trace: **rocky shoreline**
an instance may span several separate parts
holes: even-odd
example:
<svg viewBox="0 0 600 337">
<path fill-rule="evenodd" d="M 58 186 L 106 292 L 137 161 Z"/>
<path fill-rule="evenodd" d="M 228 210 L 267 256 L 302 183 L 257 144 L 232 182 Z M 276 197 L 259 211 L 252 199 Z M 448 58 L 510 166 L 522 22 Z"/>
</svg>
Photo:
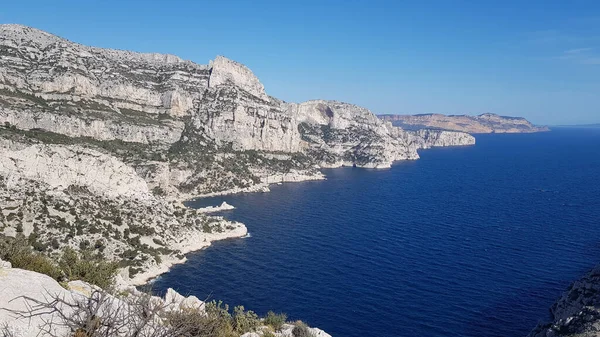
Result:
<svg viewBox="0 0 600 337">
<path fill-rule="evenodd" d="M 0 182 L 0 237 L 24 237 L 36 253 L 55 259 L 67 250 L 82 252 L 118 263 L 121 270 L 117 281 L 123 286 L 139 285 L 169 270 L 172 265 L 186 261 L 185 254 L 207 247 L 212 241 L 243 237 L 248 233 L 246 225 L 209 214 L 214 210 L 196 210 L 185 207 L 184 201 L 193 198 L 239 193 L 268 191 L 271 184 L 326 179 L 319 169 L 346 166 L 370 168 L 389 168 L 394 161 L 419 159 L 418 151 L 436 146 L 463 146 L 475 144 L 475 138 L 467 133 L 432 130 L 407 131 L 378 119 L 369 109 L 338 101 L 315 100 L 299 103 L 285 102 L 268 95 L 258 78 L 244 65 L 219 55 L 207 64 L 197 64 L 172 55 L 150 54 L 85 46 L 34 28 L 11 24 L 0 24 Z"/>
</svg>

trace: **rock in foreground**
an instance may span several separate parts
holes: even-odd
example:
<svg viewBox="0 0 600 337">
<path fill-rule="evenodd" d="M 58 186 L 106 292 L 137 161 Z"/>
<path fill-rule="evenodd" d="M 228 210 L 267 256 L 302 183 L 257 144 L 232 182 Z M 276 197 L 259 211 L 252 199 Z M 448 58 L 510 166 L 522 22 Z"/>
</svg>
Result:
<svg viewBox="0 0 600 337">
<path fill-rule="evenodd" d="M 133 287 L 126 287 L 113 294 L 81 281 L 71 281 L 64 287 L 49 276 L 30 271 L 10 267 L 0 260 L 0 335 L 14 337 L 63 336 L 89 336 L 83 331 L 95 331 L 95 335 L 121 337 L 165 337 L 188 336 L 195 331 L 193 326 L 186 328 L 177 318 L 183 317 L 188 319 L 185 324 L 190 325 L 200 317 L 211 317 L 210 303 L 206 303 L 193 296 L 185 297 L 169 288 L 164 298 L 149 295 L 138 291 Z M 292 336 L 293 324 L 286 324 L 278 331 L 273 331 L 272 327 L 265 326 L 258 320 L 253 332 L 237 334 L 247 336 L 262 336 L 264 331 L 270 331 L 277 337 Z M 317 337 L 332 337 L 319 329 L 306 328 Z M 172 325 L 175 320 L 181 325 Z M 195 317 L 194 321 L 188 317 Z"/>
</svg>

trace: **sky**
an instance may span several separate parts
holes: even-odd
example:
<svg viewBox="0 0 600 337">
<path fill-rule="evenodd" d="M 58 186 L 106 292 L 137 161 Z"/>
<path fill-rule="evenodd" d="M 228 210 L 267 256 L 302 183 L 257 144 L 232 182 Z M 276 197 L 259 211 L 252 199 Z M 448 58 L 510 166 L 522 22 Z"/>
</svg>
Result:
<svg viewBox="0 0 600 337">
<path fill-rule="evenodd" d="M 287 101 L 299 102 L 311 99 L 332 99 L 364 106 L 376 113 L 420 114 L 424 113 L 467 114 L 493 113 L 525 117 L 536 123 L 550 125 L 600 123 L 600 1 L 561 0 L 497 1 L 409 1 L 357 0 L 253 1 L 229 0 L 114 1 L 5 0 L 0 7 L 0 23 L 18 23 L 41 29 L 79 43 L 101 47 L 174 54 L 204 65 L 217 55 L 222 55 L 247 65 L 263 83 L 268 94 Z"/>
</svg>

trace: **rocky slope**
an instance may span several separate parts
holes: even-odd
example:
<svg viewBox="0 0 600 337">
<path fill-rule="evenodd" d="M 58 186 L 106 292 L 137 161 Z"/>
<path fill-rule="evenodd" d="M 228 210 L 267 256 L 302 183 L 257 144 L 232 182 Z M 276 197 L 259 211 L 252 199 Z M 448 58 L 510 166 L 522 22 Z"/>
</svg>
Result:
<svg viewBox="0 0 600 337">
<path fill-rule="evenodd" d="M 501 116 L 494 114 L 487 113 L 476 116 L 458 115 L 424 114 L 420 115 L 380 115 L 379 117 L 383 120 L 392 122 L 393 125 L 409 129 L 417 129 L 428 128 L 473 133 L 528 133 L 549 131 L 549 128 L 542 126 L 536 126 L 532 124 L 524 118 Z"/>
<path fill-rule="evenodd" d="M 134 283 L 143 283 L 150 277 L 165 271 L 171 264 L 184 261 L 184 253 L 207 246 L 213 240 L 246 235 L 244 225 L 185 208 L 180 201 L 202 195 L 267 190 L 270 183 L 324 178 L 318 168 L 346 166 L 377 168 L 390 167 L 395 160 L 418 159 L 418 150 L 436 146 L 472 145 L 476 140 L 466 133 L 430 130 L 405 131 L 379 119 L 367 109 L 341 102 L 317 100 L 301 103 L 288 103 L 269 96 L 256 76 L 244 65 L 220 56 L 203 66 L 171 55 L 149 54 L 84 46 L 30 27 L 8 24 L 0 27 L 0 234 L 13 236 L 19 233 L 28 235 L 35 248 L 51 256 L 66 247 L 95 250 L 108 258 L 120 260 Z"/>
<path fill-rule="evenodd" d="M 82 281 L 75 280 L 62 285 L 47 275 L 21 269 L 11 268 L 10 263 L 0 260 L 0 300 L 0 335 L 20 337 L 55 336 L 82 336 L 87 334 L 79 332 L 73 333 L 72 327 L 84 327 L 78 322 L 85 322 L 98 317 L 89 317 L 90 312 L 98 313 L 99 317 L 105 324 L 97 324 L 97 335 L 118 336 L 126 337 L 135 336 L 164 336 L 189 335 L 184 333 L 177 334 L 171 333 L 165 323 L 170 314 L 188 314 L 196 312 L 206 315 L 207 304 L 194 296 L 185 297 L 169 288 L 164 297 L 149 296 L 139 291 L 134 287 L 123 287 L 117 292 L 109 293 Z M 284 324 L 281 330 L 273 332 L 272 328 L 260 323 L 255 332 L 247 332 L 243 337 L 262 336 L 264 331 L 272 331 L 272 336 L 282 337 L 292 336 L 293 324 Z M 49 305 L 55 298 L 64 301 L 63 305 L 55 306 L 58 310 L 54 311 L 40 305 Z M 330 335 L 317 328 L 306 329 L 316 337 L 331 337 Z M 118 323 L 111 327 L 107 322 L 116 317 Z M 172 331 L 183 330 L 173 327 Z M 85 306 L 89 311 L 81 310 Z M 94 329 L 87 324 L 86 328 Z M 75 306 L 81 306 L 78 311 Z M 148 310 L 141 311 L 142 307 Z M 147 322 L 145 328 L 143 322 Z"/>
<path fill-rule="evenodd" d="M 550 312 L 551 319 L 550 322 L 541 323 L 527 336 L 532 337 L 558 337 L 562 336 L 579 337 L 595 337 L 600 336 L 600 267 L 596 267 L 586 275 L 579 280 L 575 281 L 556 303 L 551 307 Z"/>
</svg>

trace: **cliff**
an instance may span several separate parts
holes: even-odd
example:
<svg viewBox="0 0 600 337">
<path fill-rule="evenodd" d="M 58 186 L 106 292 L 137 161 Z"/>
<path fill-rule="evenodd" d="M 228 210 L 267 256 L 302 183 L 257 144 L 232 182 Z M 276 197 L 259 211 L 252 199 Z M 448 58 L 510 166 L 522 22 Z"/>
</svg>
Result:
<svg viewBox="0 0 600 337">
<path fill-rule="evenodd" d="M 553 337 L 568 336 L 595 337 L 600 336 L 600 267 L 596 267 L 583 277 L 572 284 L 550 309 L 550 321 L 538 324 L 527 337 Z"/>
<path fill-rule="evenodd" d="M 318 100 L 301 103 L 287 103 L 268 95 L 258 78 L 244 65 L 220 56 L 203 66 L 172 55 L 141 53 L 84 46 L 36 29 L 7 23 L 0 29 L 0 234 L 13 236 L 19 233 L 30 236 L 38 249 L 49 255 L 68 247 L 88 249 L 100 246 L 106 258 L 120 260 L 131 278 L 130 283 L 139 284 L 184 260 L 184 253 L 204 247 L 214 240 L 246 235 L 244 225 L 185 208 L 180 201 L 197 196 L 250 191 L 266 191 L 270 183 L 324 178 L 318 168 L 346 166 L 377 168 L 390 167 L 394 161 L 418 159 L 418 150 L 436 146 L 472 145 L 476 140 L 466 133 L 430 130 L 405 131 L 379 119 L 367 109 L 343 102 Z"/>
<path fill-rule="evenodd" d="M 475 116 L 459 115 L 424 114 L 420 115 L 380 115 L 379 117 L 383 120 L 392 122 L 393 125 L 409 129 L 417 129 L 428 128 L 473 133 L 528 133 L 549 131 L 549 128 L 544 126 L 536 126 L 532 124 L 524 118 L 501 116 L 495 114 L 488 113 Z"/>
</svg>

